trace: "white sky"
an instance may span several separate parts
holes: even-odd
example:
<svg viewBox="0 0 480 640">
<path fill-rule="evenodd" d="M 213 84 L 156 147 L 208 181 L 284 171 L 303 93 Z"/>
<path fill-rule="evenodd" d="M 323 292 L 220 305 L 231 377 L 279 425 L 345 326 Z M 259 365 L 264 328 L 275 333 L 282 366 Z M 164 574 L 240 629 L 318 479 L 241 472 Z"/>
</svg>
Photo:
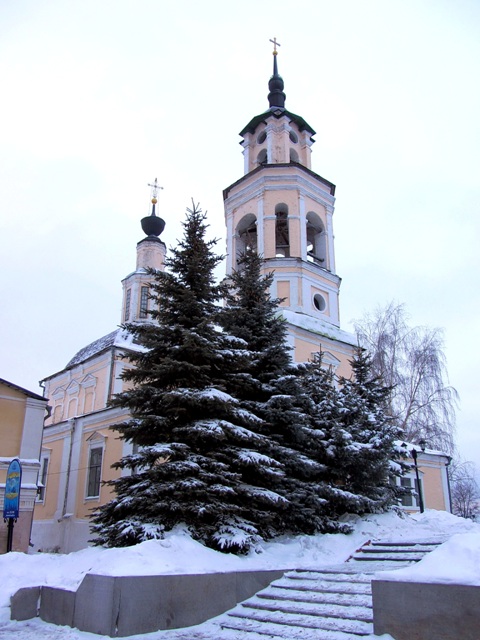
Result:
<svg viewBox="0 0 480 640">
<path fill-rule="evenodd" d="M 163 238 L 170 247 L 181 234 L 180 222 L 192 197 L 208 210 L 213 235 L 221 238 L 219 251 L 225 250 L 222 190 L 244 174 L 238 133 L 251 118 L 265 110 L 272 63 L 270 37 L 280 41 L 279 69 L 285 81 L 288 109 L 303 116 L 317 132 L 311 168 L 337 185 L 335 224 L 337 273 L 343 278 L 341 297 L 342 329 L 351 330 L 351 320 L 393 299 L 406 303 L 413 325 L 443 326 L 451 381 L 461 395 L 457 437 L 462 455 L 480 465 L 480 431 L 478 427 L 478 355 L 475 347 L 479 317 L 480 91 L 480 4 L 475 0 L 362 0 L 241 1 L 84 0 L 80 2 L 19 0 L 0 7 L 0 376 L 38 392 L 38 380 L 63 368 L 77 350 L 114 329 L 120 323 L 121 279 L 135 268 L 135 244 L 143 237 L 139 220 L 149 212 L 149 183 L 156 177 L 164 188 L 159 197 L 160 213 L 167 223 Z"/>
</svg>

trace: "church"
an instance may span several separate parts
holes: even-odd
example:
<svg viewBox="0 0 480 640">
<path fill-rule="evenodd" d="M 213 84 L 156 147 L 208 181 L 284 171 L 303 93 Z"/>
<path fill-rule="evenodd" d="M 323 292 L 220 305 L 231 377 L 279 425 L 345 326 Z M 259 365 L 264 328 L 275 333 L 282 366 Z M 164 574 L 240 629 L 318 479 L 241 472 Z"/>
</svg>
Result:
<svg viewBox="0 0 480 640">
<path fill-rule="evenodd" d="M 271 294 L 283 300 L 280 309 L 288 328 L 288 338 L 295 362 L 306 362 L 322 349 L 325 363 L 338 375 L 349 377 L 351 360 L 356 344 L 356 337 L 340 328 L 339 297 L 341 278 L 336 274 L 333 225 L 335 185 L 311 170 L 311 155 L 315 131 L 303 118 L 287 110 L 285 104 L 284 82 L 278 71 L 277 46 L 274 40 L 273 73 L 268 84 L 268 109 L 250 120 L 240 133 L 244 159 L 244 175 L 223 190 L 227 244 L 227 275 L 236 268 L 237 257 L 248 247 L 265 257 L 264 272 L 274 272 Z M 140 347 L 124 329 L 119 328 L 78 351 L 62 370 L 44 378 L 45 397 L 49 398 L 52 413 L 45 423 L 41 454 L 42 486 L 36 502 L 32 538 L 33 550 L 68 552 L 84 548 L 90 539 L 89 513 L 110 499 L 110 489 L 102 482 L 114 479 L 120 472 L 111 468 L 111 464 L 132 452 L 132 445 L 121 440 L 110 426 L 127 418 L 125 410 L 109 407 L 109 400 L 125 387 L 120 375 L 129 362 L 123 356 Z M 157 181 L 152 184 L 152 211 L 140 221 L 145 237 L 136 245 L 136 268 L 122 280 L 123 300 L 120 322 L 149 322 L 149 268 L 164 270 L 166 247 L 160 237 L 166 223 L 157 214 Z"/>
</svg>

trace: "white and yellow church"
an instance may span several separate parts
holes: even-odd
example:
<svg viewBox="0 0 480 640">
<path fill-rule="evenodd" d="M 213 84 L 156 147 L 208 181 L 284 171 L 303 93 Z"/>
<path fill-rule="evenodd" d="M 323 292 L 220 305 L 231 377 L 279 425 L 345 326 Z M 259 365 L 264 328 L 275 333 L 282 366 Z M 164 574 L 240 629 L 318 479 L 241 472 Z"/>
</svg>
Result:
<svg viewBox="0 0 480 640">
<path fill-rule="evenodd" d="M 324 353 L 324 360 L 338 375 L 349 376 L 351 359 L 356 345 L 356 337 L 340 328 L 339 295 L 341 279 L 336 273 L 333 226 L 335 185 L 311 170 L 311 158 L 314 130 L 304 119 L 285 108 L 284 84 L 277 67 L 277 53 L 275 49 L 273 74 L 269 82 L 269 109 L 251 120 L 240 133 L 244 157 L 244 175 L 224 190 L 227 248 L 227 274 L 235 269 L 237 258 L 247 246 L 253 248 L 265 258 L 265 272 L 274 272 L 271 296 L 282 298 L 281 311 L 287 323 L 289 340 L 295 361 L 306 361 L 321 349 Z M 44 378 L 45 393 L 53 410 L 45 423 L 40 465 L 44 470 L 42 488 L 36 504 L 32 537 L 35 550 L 56 550 L 67 552 L 85 547 L 90 537 L 89 517 L 90 511 L 110 499 L 110 489 L 101 482 L 115 478 L 121 472 L 110 468 L 113 463 L 132 451 L 132 445 L 121 440 L 110 426 L 128 417 L 124 410 L 108 407 L 112 396 L 123 390 L 122 371 L 128 364 L 123 355 L 138 347 L 127 332 L 119 328 L 80 350 L 61 371 Z M 153 186 L 152 212 L 141 221 L 146 236 L 136 246 L 136 269 L 122 281 L 123 299 L 120 322 L 149 322 L 149 268 L 164 269 L 166 248 L 160 237 L 165 223 L 156 213 L 156 181 Z M 439 481 L 444 486 L 445 462 L 433 456 L 431 463 L 432 473 L 442 476 Z M 444 498 L 437 497 L 432 508 L 448 508 Z"/>
</svg>

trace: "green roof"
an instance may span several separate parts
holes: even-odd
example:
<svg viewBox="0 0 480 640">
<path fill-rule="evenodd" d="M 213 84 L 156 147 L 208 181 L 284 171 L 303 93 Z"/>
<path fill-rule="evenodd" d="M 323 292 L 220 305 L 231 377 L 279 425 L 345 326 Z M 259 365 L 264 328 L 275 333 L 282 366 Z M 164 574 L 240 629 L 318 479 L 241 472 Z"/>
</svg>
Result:
<svg viewBox="0 0 480 640">
<path fill-rule="evenodd" d="M 313 136 L 316 132 L 303 118 L 285 109 L 278 107 L 273 107 L 261 114 L 254 117 L 239 134 L 242 136 L 246 133 L 254 133 L 260 123 L 264 122 L 266 124 L 267 118 L 274 117 L 278 119 L 281 117 L 286 116 L 297 125 L 300 131 L 306 130 Z"/>
</svg>

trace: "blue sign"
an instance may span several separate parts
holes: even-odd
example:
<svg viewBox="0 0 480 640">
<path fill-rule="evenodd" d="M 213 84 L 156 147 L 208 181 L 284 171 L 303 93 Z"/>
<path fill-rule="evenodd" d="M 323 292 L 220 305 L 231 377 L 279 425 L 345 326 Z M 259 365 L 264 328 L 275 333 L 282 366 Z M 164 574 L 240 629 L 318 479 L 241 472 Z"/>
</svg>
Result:
<svg viewBox="0 0 480 640">
<path fill-rule="evenodd" d="M 6 478 L 4 502 L 3 515 L 4 519 L 11 518 L 17 519 L 19 514 L 20 493 L 22 472 L 20 461 L 17 459 L 13 459 L 9 465 Z"/>
</svg>

